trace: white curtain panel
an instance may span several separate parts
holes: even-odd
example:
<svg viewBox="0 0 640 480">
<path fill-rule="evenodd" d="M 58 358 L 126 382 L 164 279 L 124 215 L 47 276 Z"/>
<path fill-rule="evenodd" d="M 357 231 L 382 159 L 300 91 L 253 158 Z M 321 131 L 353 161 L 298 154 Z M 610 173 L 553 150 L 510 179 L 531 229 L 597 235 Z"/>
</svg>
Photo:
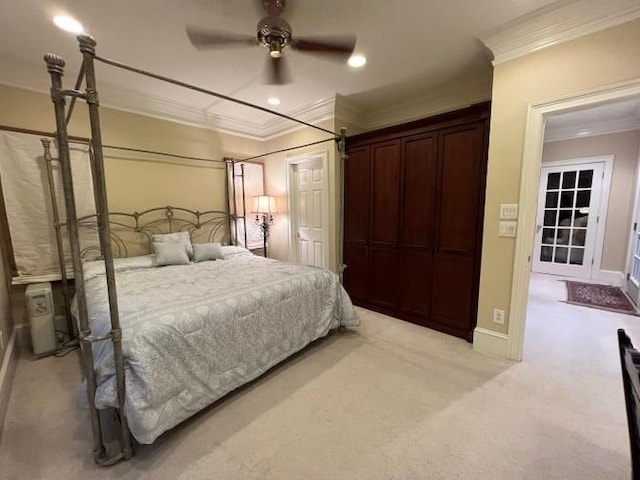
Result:
<svg viewBox="0 0 640 480">
<path fill-rule="evenodd" d="M 244 224 L 242 220 L 238 220 L 238 238 L 240 245 L 244 246 L 249 249 L 263 247 L 263 242 L 260 229 L 255 223 L 255 213 L 252 213 L 253 203 L 253 196 L 264 195 L 264 168 L 262 164 L 242 162 L 234 164 L 236 175 L 241 175 L 241 165 L 244 165 L 244 172 L 245 198 L 246 212 L 243 212 L 242 185 L 242 179 L 238 176 L 234 177 L 235 183 L 237 214 L 240 216 L 246 215 L 247 233 L 247 245 L 244 245 Z"/>
<path fill-rule="evenodd" d="M 17 283 L 27 283 L 60 279 L 60 272 L 52 211 L 43 148 L 39 136 L 29 134 L 0 131 L 0 177 L 2 184 L 13 249 L 18 272 Z M 72 144 L 70 153 L 73 175 L 76 208 L 78 217 L 95 214 L 88 146 Z M 56 188 L 56 195 L 61 221 L 66 221 L 64 196 L 59 162 L 54 160 L 52 164 Z M 81 246 L 97 245 L 96 232 L 87 230 L 81 233 Z M 71 255 L 66 227 L 62 228 L 67 271 L 71 272 Z M 52 142 L 52 156 L 57 159 L 57 152 L 55 142 Z"/>
</svg>

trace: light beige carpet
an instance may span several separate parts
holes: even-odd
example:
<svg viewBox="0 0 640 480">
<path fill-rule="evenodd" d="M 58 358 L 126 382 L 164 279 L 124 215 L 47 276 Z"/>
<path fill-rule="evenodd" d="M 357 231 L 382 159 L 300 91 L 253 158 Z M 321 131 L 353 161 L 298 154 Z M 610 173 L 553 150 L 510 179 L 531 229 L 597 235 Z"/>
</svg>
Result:
<svg viewBox="0 0 640 480">
<path fill-rule="evenodd" d="M 75 394 L 80 377 L 77 357 L 19 361 L 0 450 L 0 478 L 5 479 L 262 479 L 628 479 L 629 461 L 624 407 L 616 355 L 615 332 L 619 326 L 630 327 L 637 318 L 562 304 L 553 299 L 555 285 L 542 282 L 533 293 L 525 362 L 516 364 L 476 354 L 465 341 L 361 309 L 362 327 L 328 337 L 262 379 L 160 438 L 155 445 L 139 448 L 135 459 L 104 470 L 92 465 L 87 415 L 75 407 Z M 629 334 L 640 342 L 640 328 L 632 327 Z"/>
</svg>

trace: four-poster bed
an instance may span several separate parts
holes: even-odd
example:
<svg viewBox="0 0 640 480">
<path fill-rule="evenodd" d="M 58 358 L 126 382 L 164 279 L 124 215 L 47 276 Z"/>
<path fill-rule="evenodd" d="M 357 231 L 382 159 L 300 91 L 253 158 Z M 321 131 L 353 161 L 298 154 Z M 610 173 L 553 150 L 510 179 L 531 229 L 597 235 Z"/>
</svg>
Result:
<svg viewBox="0 0 640 480">
<path fill-rule="evenodd" d="M 93 453 L 96 464 L 108 465 L 133 456 L 131 432 L 143 443 L 150 443 L 160 434 L 235 388 L 255 378 L 317 338 L 340 326 L 358 324 L 349 298 L 335 274 L 317 268 L 283 264 L 228 247 L 224 262 L 207 262 L 153 268 L 141 258 L 135 266 L 124 266 L 115 259 L 122 249 L 113 228 L 125 225 L 113 219 L 115 214 L 130 221 L 125 227 L 138 234 L 149 235 L 149 224 L 139 221 L 143 215 L 154 213 L 166 217 L 169 223 L 168 233 L 183 230 L 197 232 L 204 225 L 203 214 L 220 213 L 229 232 L 217 238 L 222 243 L 238 243 L 231 225 L 237 222 L 237 206 L 228 201 L 229 212 L 196 212 L 170 207 L 139 213 L 110 213 L 108 208 L 95 67 L 95 61 L 269 113 L 329 134 L 330 138 L 295 148 L 331 141 L 338 144 L 341 168 L 345 155 L 345 130 L 339 134 L 277 112 L 198 87 L 97 56 L 94 38 L 81 34 L 78 38 L 83 61 L 74 89 L 64 90 L 62 83 L 64 60 L 55 54 L 46 54 L 45 60 L 51 79 L 51 97 L 55 108 L 57 146 L 65 198 L 66 226 L 73 261 L 75 301 L 66 300 L 77 321 L 93 436 Z M 67 126 L 78 98 L 87 102 L 91 127 L 90 158 L 96 213 L 92 218 L 77 218 L 69 150 Z M 108 459 L 105 452 L 97 403 L 102 407 L 116 407 L 120 420 L 120 452 Z M 83 253 L 96 250 L 81 246 L 79 232 L 88 222 L 97 232 L 101 262 L 98 274 L 87 274 L 88 265 L 83 262 Z M 152 378 L 170 370 L 167 357 L 181 366 L 175 377 L 187 372 L 198 377 L 195 383 L 204 386 L 199 393 L 188 387 L 174 395 L 164 395 L 178 380 Z M 206 367 L 195 363 L 184 353 L 194 346 L 186 340 L 192 332 L 200 332 L 200 344 L 195 350 Z M 164 352 L 164 370 L 155 368 L 148 360 L 154 349 Z M 175 229 L 171 226 L 176 211 L 193 216 Z M 177 288 L 175 281 L 168 289 L 167 276 L 191 284 L 193 288 Z M 233 165 L 240 160 L 224 159 L 227 175 L 235 175 Z M 162 311 L 151 305 L 163 285 Z M 144 299 L 136 288 L 149 284 Z M 235 181 L 226 184 L 227 199 L 237 197 L 228 191 Z M 167 329 L 181 329 L 180 335 L 166 334 Z M 177 338 L 188 347 L 174 348 Z M 177 413 L 170 418 L 163 414 L 167 409 Z M 44 147 L 50 163 L 51 155 L 46 141 Z M 57 235 L 63 225 L 55 218 Z M 71 97 L 70 108 L 65 108 L 66 97 Z"/>
</svg>

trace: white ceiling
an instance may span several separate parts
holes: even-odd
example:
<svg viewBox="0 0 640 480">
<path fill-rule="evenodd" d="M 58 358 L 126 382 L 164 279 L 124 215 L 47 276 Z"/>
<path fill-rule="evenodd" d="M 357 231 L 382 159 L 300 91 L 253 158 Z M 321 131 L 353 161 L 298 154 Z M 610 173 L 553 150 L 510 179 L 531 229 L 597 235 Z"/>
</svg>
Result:
<svg viewBox="0 0 640 480">
<path fill-rule="evenodd" d="M 491 76 L 490 58 L 478 38 L 507 22 L 549 4 L 553 0 L 395 0 L 289 0 L 290 19 L 295 35 L 356 33 L 358 39 L 356 50 L 368 56 L 368 66 L 358 71 L 311 56 L 288 50 L 287 55 L 295 82 L 285 86 L 269 86 L 262 83 L 266 51 L 258 47 L 197 51 L 189 43 L 183 27 L 188 24 L 253 34 L 260 16 L 254 0 L 20 0 L 0 0 L 2 4 L 0 19 L 0 83 L 48 91 L 48 78 L 42 59 L 43 53 L 52 52 L 62 55 L 67 61 L 67 85 L 73 84 L 80 60 L 74 36 L 59 30 L 50 22 L 53 14 L 68 13 L 79 19 L 98 43 L 98 54 L 188 82 L 267 107 L 266 98 L 274 95 L 283 99 L 280 107 L 269 107 L 287 113 L 339 94 L 348 97 L 355 107 L 367 110 L 380 109 L 427 94 L 433 88 L 461 78 L 485 80 Z M 102 104 L 166 116 L 180 117 L 180 110 L 203 117 L 203 122 L 216 116 L 257 123 L 267 121 L 269 115 L 100 65 L 98 83 Z"/>
<path fill-rule="evenodd" d="M 584 108 L 552 116 L 546 120 L 545 137 L 546 142 L 556 141 L 589 136 L 601 135 L 610 133 L 640 129 L 640 97 L 625 100 L 606 103 L 592 107 Z"/>
</svg>

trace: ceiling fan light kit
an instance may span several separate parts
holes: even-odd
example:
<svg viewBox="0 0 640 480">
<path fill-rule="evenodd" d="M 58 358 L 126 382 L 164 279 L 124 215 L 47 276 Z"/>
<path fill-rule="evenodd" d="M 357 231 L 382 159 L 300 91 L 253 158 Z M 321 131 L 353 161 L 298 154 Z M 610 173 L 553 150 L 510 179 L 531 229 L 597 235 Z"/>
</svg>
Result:
<svg viewBox="0 0 640 480">
<path fill-rule="evenodd" d="M 302 53 L 321 55 L 326 58 L 345 63 L 351 56 L 355 48 L 356 39 L 355 35 L 342 36 L 294 37 L 292 27 L 282 16 L 285 10 L 286 4 L 285 0 L 259 0 L 262 6 L 268 15 L 257 23 L 257 33 L 255 37 L 241 34 L 211 30 L 207 30 L 197 27 L 188 26 L 186 30 L 191 43 L 198 49 L 203 49 L 230 46 L 251 46 L 258 45 L 268 48 L 268 83 L 279 85 L 289 82 L 284 59 L 285 50 L 289 47 Z"/>
</svg>

